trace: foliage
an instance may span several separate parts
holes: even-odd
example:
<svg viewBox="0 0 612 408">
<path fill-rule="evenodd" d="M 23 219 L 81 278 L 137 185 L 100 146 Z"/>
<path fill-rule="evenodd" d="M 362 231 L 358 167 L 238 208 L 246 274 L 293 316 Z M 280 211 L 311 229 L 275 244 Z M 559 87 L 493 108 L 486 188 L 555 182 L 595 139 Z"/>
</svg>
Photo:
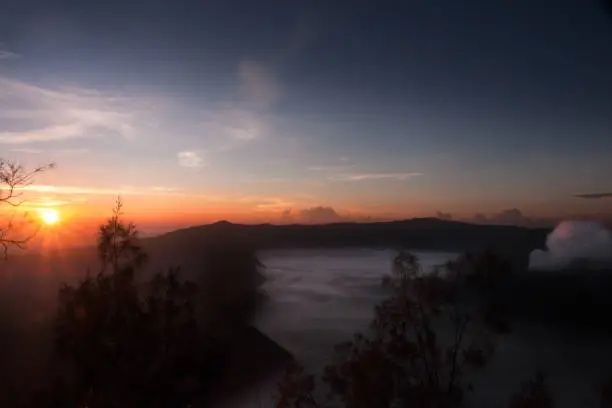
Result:
<svg viewBox="0 0 612 408">
<path fill-rule="evenodd" d="M 477 297 L 480 309 L 479 313 L 488 327 L 498 333 L 506 333 L 510 331 L 509 314 L 509 307 L 499 295 L 503 286 L 513 274 L 513 266 L 510 261 L 491 248 L 487 249 L 478 255 L 467 253 L 454 260 L 447 262 L 445 269 L 448 278 L 452 280 L 458 289 L 474 293 Z"/>
<path fill-rule="evenodd" d="M 455 260 L 449 262 L 444 266 L 452 278 L 462 280 L 481 295 L 485 296 L 488 300 L 512 274 L 512 263 L 492 248 L 489 247 L 479 254 L 466 253 Z"/>
<path fill-rule="evenodd" d="M 347 408 L 423 407 L 448 408 L 461 406 L 466 392 L 472 387 L 464 381 L 464 372 L 469 369 L 477 369 L 483 367 L 493 354 L 494 348 L 486 325 L 479 315 L 458 302 L 457 287 L 459 280 L 445 279 L 438 273 L 424 274 L 417 258 L 410 253 L 402 252 L 393 261 L 393 276 L 385 281 L 393 290 L 392 296 L 376 306 L 370 334 L 356 334 L 352 340 L 336 346 L 334 361 L 325 368 L 322 380 L 329 388 L 329 401 L 325 404 L 317 402 L 313 396 L 314 383 L 298 369 L 292 369 L 279 385 L 278 407 L 323 406 L 339 404 Z M 450 319 L 450 333 L 444 332 L 445 322 Z"/>
<path fill-rule="evenodd" d="M 220 238 L 216 243 L 208 245 L 203 251 L 203 264 L 198 283 L 200 288 L 200 301 L 204 316 L 203 319 L 208 330 L 212 330 L 220 335 L 230 335 L 235 330 L 251 324 L 264 302 L 266 297 L 261 288 L 266 279 L 261 271 L 262 265 L 253 249 L 249 245 L 234 238 Z M 223 313 L 217 312 L 223 309 Z"/>
<path fill-rule="evenodd" d="M 206 360 L 210 354 L 204 345 L 210 345 L 211 341 L 205 341 L 198 327 L 195 304 L 197 291 L 195 283 L 179 281 L 177 269 L 157 274 L 143 288 L 136 285 L 134 277 L 144 259 L 133 224 L 124 225 L 120 218 L 121 203 L 119 200 L 113 216 L 100 230 L 98 245 L 102 270 L 94 277 L 89 276 L 76 286 L 67 285 L 60 290 L 56 326 L 56 347 L 59 357 L 68 363 L 74 371 L 74 398 L 85 407 L 120 407 L 149 406 L 153 407 L 186 406 L 192 399 L 201 394 L 208 382 Z M 109 272 L 107 265 L 113 266 Z"/>
<path fill-rule="evenodd" d="M 301 408 L 316 407 L 320 406 L 313 395 L 315 387 L 315 377 L 312 375 L 307 375 L 299 364 L 295 363 L 288 367 L 282 380 L 278 385 L 278 398 L 276 404 L 276 408 Z"/>
<path fill-rule="evenodd" d="M 114 272 L 131 267 L 140 267 L 145 263 L 147 258 L 145 253 L 138 243 L 138 232 L 135 225 L 131 222 L 126 224 L 120 220 L 122 213 L 123 204 L 121 198 L 118 198 L 112 216 L 105 224 L 100 226 L 99 230 L 97 243 L 98 247 L 98 254 L 103 270 L 110 266 L 112 267 Z"/>
<path fill-rule="evenodd" d="M 23 193 L 21 190 L 31 184 L 35 176 L 44 171 L 53 168 L 54 164 L 34 168 L 33 170 L 27 170 L 22 166 L 17 163 L 5 160 L 0 157 L 0 206 L 5 207 L 18 207 L 24 202 L 21 198 Z M 14 214 L 12 214 L 4 225 L 0 227 L 0 246 L 6 259 L 9 248 L 14 247 L 24 249 L 27 243 L 31 240 L 35 233 L 28 234 L 23 231 L 23 228 L 17 228 L 14 218 Z"/>
<path fill-rule="evenodd" d="M 509 408 L 553 408 L 554 404 L 546 383 L 546 379 L 544 373 L 538 372 L 534 378 L 527 381 L 522 384 L 520 392 L 513 395 L 510 399 Z"/>
</svg>

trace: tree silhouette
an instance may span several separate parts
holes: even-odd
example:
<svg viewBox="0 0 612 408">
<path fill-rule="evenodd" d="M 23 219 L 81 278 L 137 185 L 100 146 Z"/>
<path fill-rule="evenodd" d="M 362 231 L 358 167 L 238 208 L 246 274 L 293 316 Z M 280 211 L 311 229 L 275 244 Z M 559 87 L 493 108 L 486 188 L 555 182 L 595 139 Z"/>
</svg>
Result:
<svg viewBox="0 0 612 408">
<path fill-rule="evenodd" d="M 75 286 L 65 285 L 59 292 L 59 305 L 56 318 L 56 349 L 59 357 L 69 365 L 73 375 L 70 394 L 63 399 L 84 407 L 184 407 L 203 394 L 210 383 L 209 361 L 213 351 L 211 341 L 201 333 L 197 323 L 195 306 L 197 287 L 193 282 L 180 282 L 177 268 L 157 274 L 143 286 L 135 284 L 135 275 L 143 265 L 144 254 L 138 242 L 137 230 L 133 224 L 125 224 L 121 219 L 121 202 L 119 199 L 112 216 L 100 229 L 98 248 L 101 265 L 101 271 L 94 277 L 89 276 Z"/>
<path fill-rule="evenodd" d="M 131 222 L 126 224 L 121 222 L 120 218 L 122 214 L 123 203 L 120 197 L 118 197 L 111 217 L 105 224 L 100 226 L 98 235 L 97 246 L 99 259 L 104 270 L 110 266 L 115 273 L 126 267 L 133 267 L 137 268 L 141 266 L 145 263 L 147 258 L 146 254 L 138 243 L 138 232 L 135 225 Z"/>
<path fill-rule="evenodd" d="M 22 166 L 17 163 L 5 160 L 0 157 L 0 205 L 1 209 L 9 207 L 18 207 L 23 204 L 22 196 L 24 194 L 21 190 L 31 184 L 36 175 L 46 170 L 54 167 L 54 164 L 38 167 L 31 170 L 27 170 Z M 8 257 L 8 250 L 12 247 L 23 249 L 35 234 L 35 232 L 29 234 L 24 232 L 23 227 L 21 228 L 15 224 L 15 215 L 11 214 L 6 222 L 0 226 L 0 248 L 2 249 L 4 258 Z"/>
<path fill-rule="evenodd" d="M 458 279 L 443 279 L 439 271 L 425 275 L 415 255 L 407 252 L 400 252 L 393 262 L 393 275 L 383 282 L 394 290 L 391 297 L 376 306 L 374 319 L 371 324 L 371 332 L 367 334 L 357 333 L 352 340 L 335 346 L 335 360 L 324 369 L 323 381 L 329 388 L 329 401 L 324 403 L 317 402 L 314 397 L 314 377 L 304 374 L 300 367 L 290 369 L 279 385 L 278 408 L 311 406 L 315 407 L 334 406 L 338 403 L 347 408 L 431 407 L 440 408 L 450 408 L 462 406 L 465 392 L 471 390 L 471 384 L 464 380 L 465 370 L 482 368 L 492 356 L 494 349 L 488 327 L 478 311 L 472 311 L 458 301 Z M 449 318 L 451 330 L 447 333 L 442 330 L 444 323 Z"/>
<path fill-rule="evenodd" d="M 455 288 L 467 294 L 472 293 L 476 295 L 479 300 L 481 309 L 480 314 L 490 329 L 500 333 L 506 333 L 510 330 L 509 317 L 509 305 L 500 298 L 499 294 L 503 286 L 513 274 L 513 264 L 489 246 L 481 253 L 477 254 L 467 253 L 454 260 L 447 262 L 444 268 L 449 278 L 453 281 Z"/>
<path fill-rule="evenodd" d="M 509 404 L 509 408 L 553 408 L 554 404 L 552 396 L 551 396 L 546 383 L 546 376 L 541 372 L 537 372 L 534 379 L 531 379 L 523 383 L 519 392 L 511 396 Z"/>
<path fill-rule="evenodd" d="M 264 302 L 266 297 L 261 287 L 266 280 L 262 272 L 263 265 L 259 260 L 254 249 L 245 241 L 234 237 L 220 235 L 216 242 L 207 244 L 202 250 L 203 261 L 198 283 L 200 290 L 200 299 L 204 322 L 208 330 L 221 337 L 233 335 L 236 331 L 251 324 Z"/>
</svg>

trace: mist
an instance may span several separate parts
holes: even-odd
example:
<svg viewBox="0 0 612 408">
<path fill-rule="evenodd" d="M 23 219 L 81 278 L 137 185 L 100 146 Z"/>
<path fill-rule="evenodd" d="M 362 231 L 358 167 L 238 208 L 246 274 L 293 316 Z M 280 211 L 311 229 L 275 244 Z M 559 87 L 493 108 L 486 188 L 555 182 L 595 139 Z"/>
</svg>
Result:
<svg viewBox="0 0 612 408">
<path fill-rule="evenodd" d="M 594 266 L 612 265 L 612 232 L 599 223 L 592 221 L 562 221 L 548 236 L 546 242 L 547 250 L 533 250 L 530 255 L 529 269 L 560 269 L 571 266 L 574 262 L 581 261 L 583 266 L 589 265 Z"/>
</svg>

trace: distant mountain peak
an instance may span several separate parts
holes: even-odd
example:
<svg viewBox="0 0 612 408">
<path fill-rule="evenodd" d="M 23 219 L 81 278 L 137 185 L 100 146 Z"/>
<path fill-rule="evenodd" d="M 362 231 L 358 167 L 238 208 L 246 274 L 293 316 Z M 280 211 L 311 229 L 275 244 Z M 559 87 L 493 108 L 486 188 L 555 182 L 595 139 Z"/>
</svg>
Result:
<svg viewBox="0 0 612 408">
<path fill-rule="evenodd" d="M 233 225 L 230 221 L 224 220 L 220 220 L 210 225 L 219 226 L 224 226 Z"/>
</svg>

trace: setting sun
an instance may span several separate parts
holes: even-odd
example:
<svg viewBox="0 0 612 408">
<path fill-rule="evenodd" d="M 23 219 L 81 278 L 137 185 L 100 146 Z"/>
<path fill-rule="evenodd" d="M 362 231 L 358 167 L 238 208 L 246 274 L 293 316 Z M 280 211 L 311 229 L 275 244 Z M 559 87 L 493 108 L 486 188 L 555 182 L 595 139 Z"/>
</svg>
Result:
<svg viewBox="0 0 612 408">
<path fill-rule="evenodd" d="M 53 209 L 44 209 L 46 210 L 41 210 L 40 215 L 43 222 L 47 225 L 53 225 L 59 222 L 60 220 L 60 215 L 58 211 Z"/>
</svg>

